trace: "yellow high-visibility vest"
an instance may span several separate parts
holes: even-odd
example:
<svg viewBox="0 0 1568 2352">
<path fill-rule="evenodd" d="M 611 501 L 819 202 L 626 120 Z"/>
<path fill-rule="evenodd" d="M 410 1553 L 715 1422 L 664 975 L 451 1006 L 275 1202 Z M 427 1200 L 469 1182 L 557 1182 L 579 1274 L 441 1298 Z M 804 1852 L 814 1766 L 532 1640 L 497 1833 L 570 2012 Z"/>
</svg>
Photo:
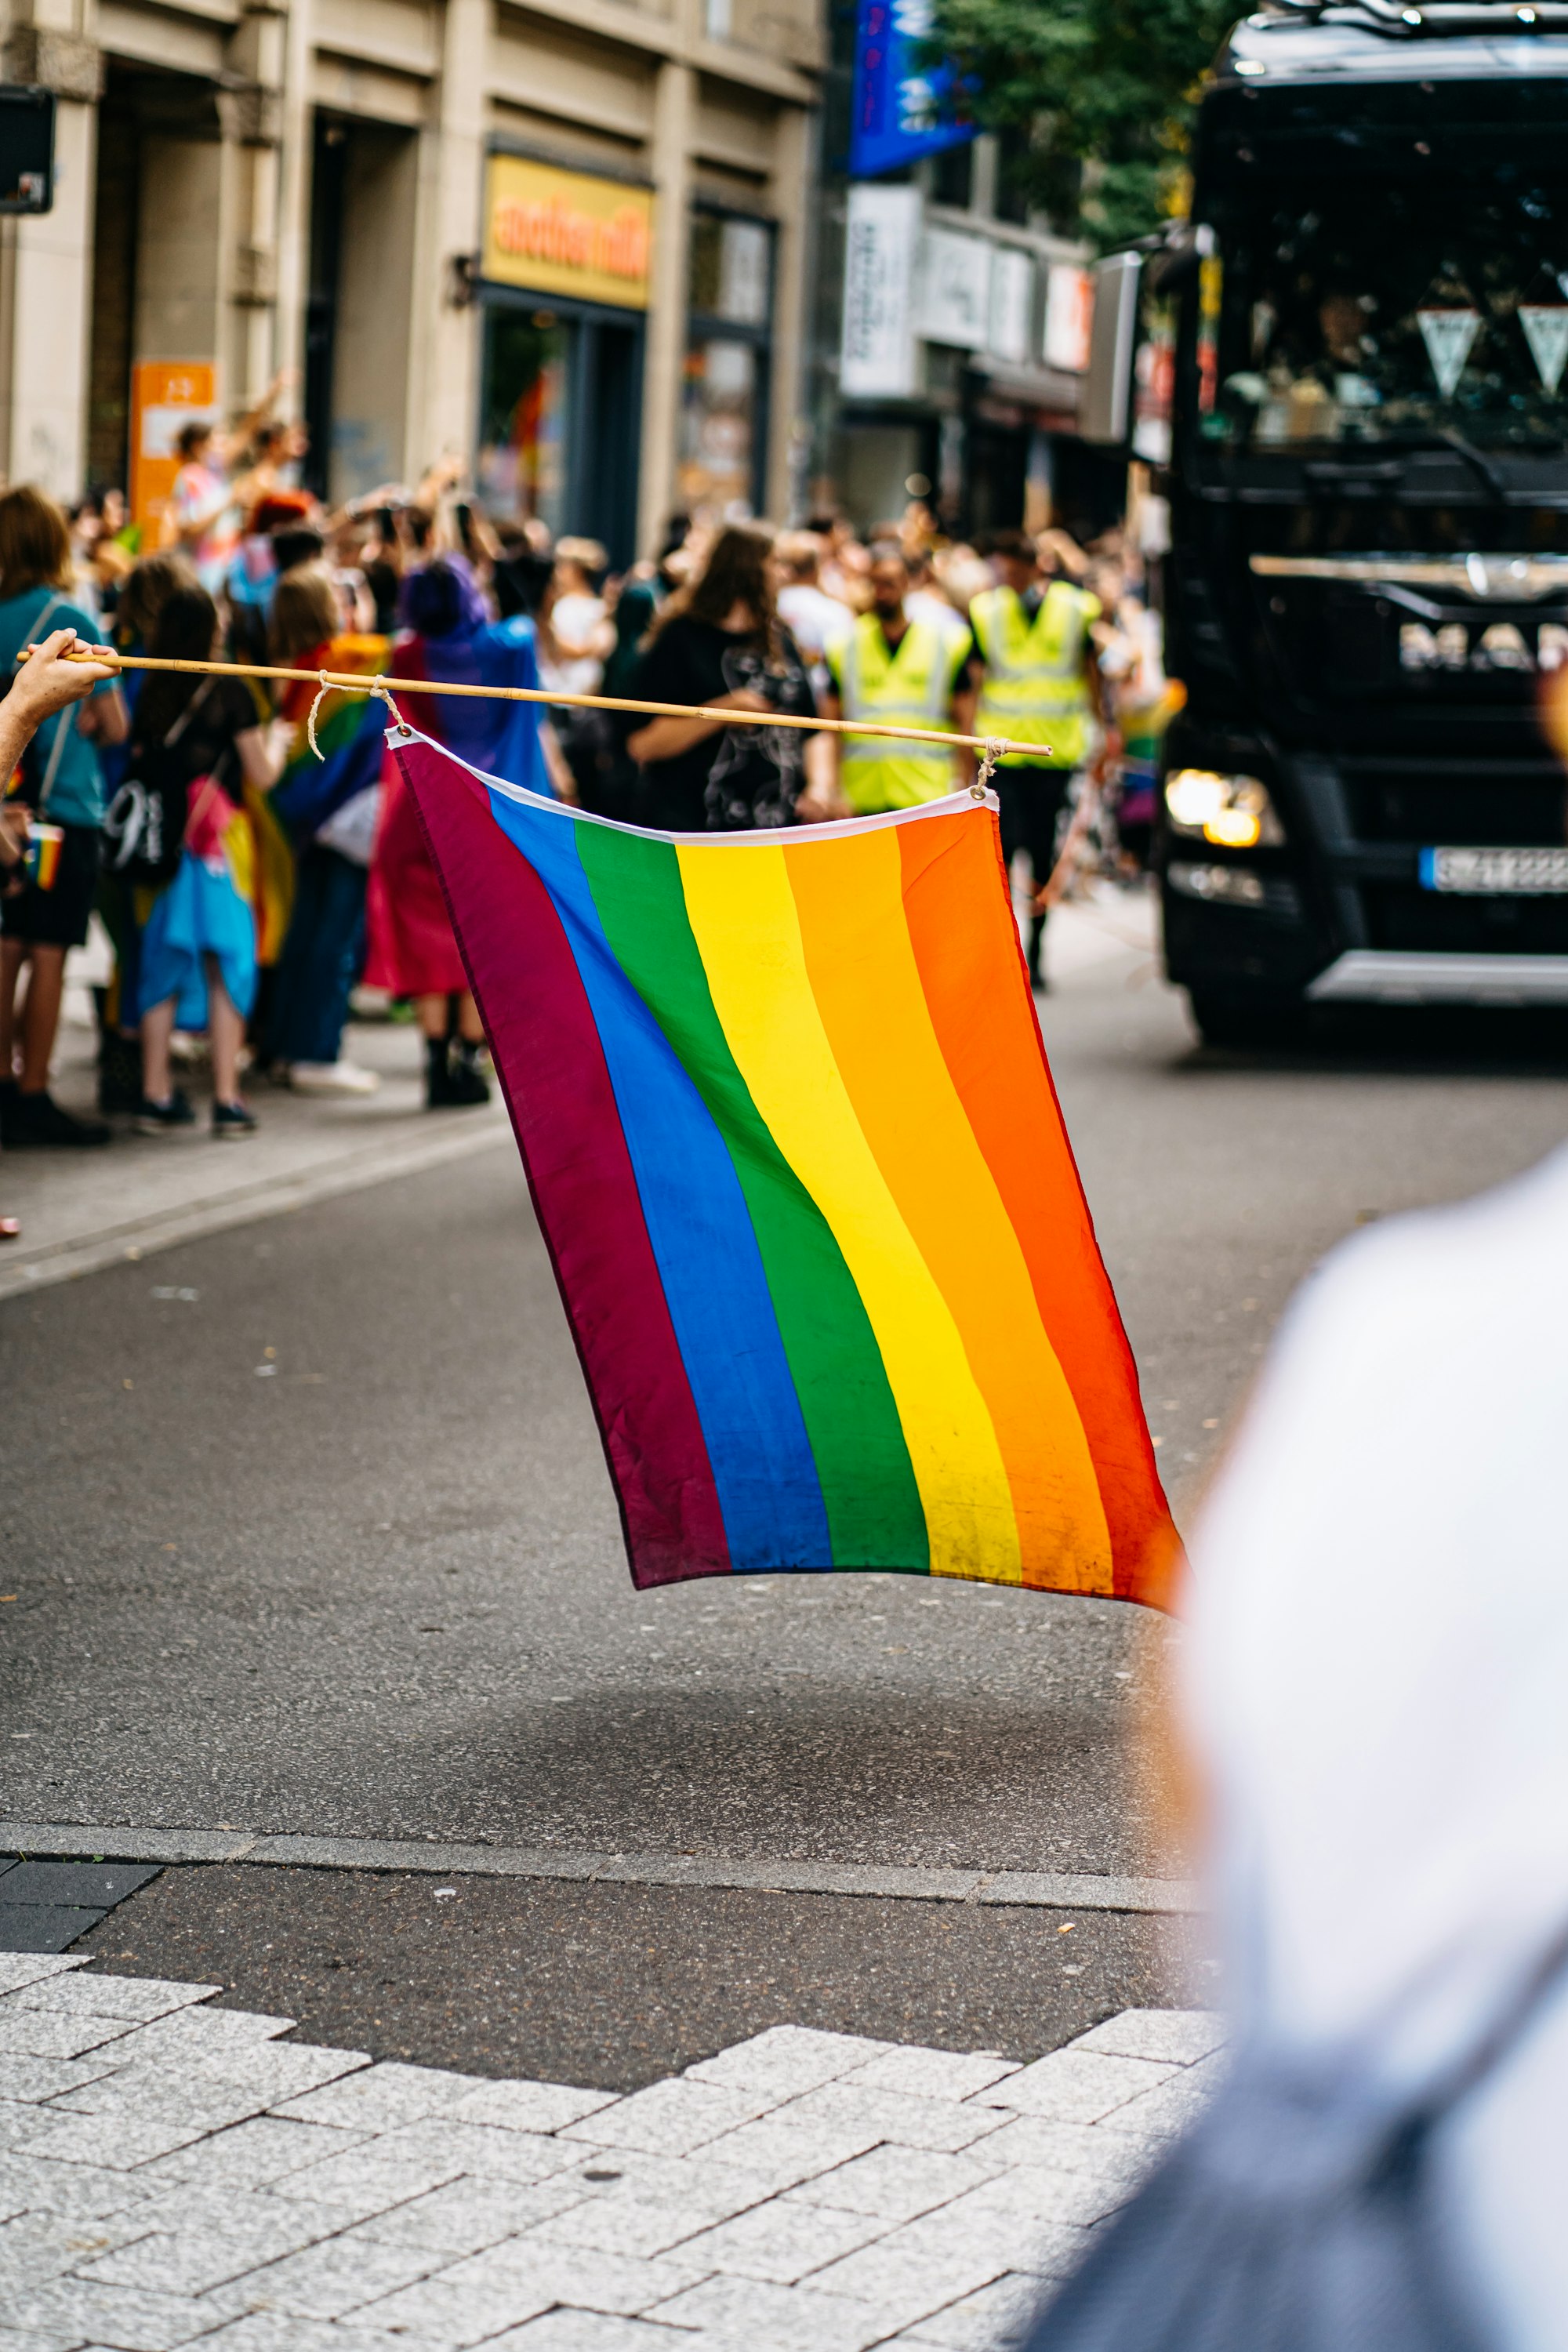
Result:
<svg viewBox="0 0 1568 2352">
<path fill-rule="evenodd" d="M 911 621 L 895 649 L 889 646 L 879 618 L 870 613 L 861 615 L 852 630 L 826 647 L 826 657 L 846 719 L 939 730 L 948 729 L 952 691 L 966 645 L 961 631 L 941 632 L 928 622 Z M 956 789 L 959 779 L 952 753 L 937 746 L 850 734 L 841 738 L 840 779 L 845 795 L 858 815 L 917 805 Z"/>
<path fill-rule="evenodd" d="M 1043 746 L 1039 764 L 1069 769 L 1080 765 L 1088 754 L 1092 708 L 1086 676 L 1087 662 L 1093 657 L 1087 629 L 1102 610 L 1099 598 L 1061 581 L 1051 582 L 1031 623 L 1019 595 L 1005 586 L 984 592 L 971 604 L 971 625 L 986 668 L 975 721 L 975 732 Z M 1007 754 L 1002 765 L 1026 765 L 1025 754 Z"/>
</svg>

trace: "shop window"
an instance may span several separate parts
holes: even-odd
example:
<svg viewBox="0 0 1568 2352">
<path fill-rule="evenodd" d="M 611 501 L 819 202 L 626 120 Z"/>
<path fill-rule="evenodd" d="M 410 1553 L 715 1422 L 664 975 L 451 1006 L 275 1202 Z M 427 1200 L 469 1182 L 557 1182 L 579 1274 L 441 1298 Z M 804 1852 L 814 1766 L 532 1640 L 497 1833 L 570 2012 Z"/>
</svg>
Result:
<svg viewBox="0 0 1568 2352">
<path fill-rule="evenodd" d="M 549 311 L 497 307 L 488 311 L 478 476 L 480 499 L 495 517 L 524 521 L 539 519 L 554 533 L 565 527 L 566 425 L 571 353 L 569 329 Z"/>
<path fill-rule="evenodd" d="M 761 221 L 699 213 L 692 223 L 689 307 L 695 314 L 752 328 L 765 328 L 769 317 L 772 234 L 769 225 Z"/>
<path fill-rule="evenodd" d="M 754 512 L 763 500 L 773 268 L 773 230 L 767 222 L 700 210 L 692 220 L 690 257 L 690 318 L 684 377 L 679 492 L 683 506 L 711 520 L 731 519 Z"/>
<path fill-rule="evenodd" d="M 731 520 L 752 512 L 754 503 L 761 436 L 758 431 L 758 354 L 752 343 L 723 338 L 692 343 L 687 355 L 679 488 L 680 501 L 690 512 L 701 511 L 714 520 Z"/>
<path fill-rule="evenodd" d="M 973 203 L 974 151 L 973 140 L 942 150 L 931 161 L 931 196 L 937 205 L 967 210 Z"/>
<path fill-rule="evenodd" d="M 1026 226 L 1037 199 L 1034 194 L 1030 132 L 1024 128 L 1009 126 L 998 133 L 994 210 L 997 219 L 1017 226 Z"/>
</svg>

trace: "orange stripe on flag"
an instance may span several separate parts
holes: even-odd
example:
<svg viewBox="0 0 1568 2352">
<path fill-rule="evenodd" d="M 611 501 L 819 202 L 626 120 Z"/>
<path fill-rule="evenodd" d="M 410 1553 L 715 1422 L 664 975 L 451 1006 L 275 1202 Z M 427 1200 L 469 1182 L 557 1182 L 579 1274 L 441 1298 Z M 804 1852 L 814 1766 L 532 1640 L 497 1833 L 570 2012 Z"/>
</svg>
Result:
<svg viewBox="0 0 1568 2352">
<path fill-rule="evenodd" d="M 1035 1022 L 1026 975 L 1000 863 L 998 832 L 957 814 L 898 828 L 905 915 L 935 1035 L 1026 1262 L 1040 1315 L 1082 1421 L 1110 1530 L 1117 1596 L 1167 1606 L 1179 1549 L 1157 1475 L 1138 1391 L 1135 1367 L 1101 1259 Z M 953 919 L 954 907 L 973 908 L 994 890 L 1006 916 L 994 923 Z"/>
<path fill-rule="evenodd" d="M 1017 1528 L 1021 1580 L 1068 1591 L 1110 1592 L 1112 1566 L 1109 1530 L 1080 1416 L 1044 1327 L 1025 1257 L 946 1063 L 929 1012 L 903 908 L 900 835 L 936 829 L 924 825 L 870 830 L 823 846 L 809 839 L 784 848 L 813 992 L 855 1113 L 897 1207 L 951 1314 L 996 1436 Z"/>
</svg>

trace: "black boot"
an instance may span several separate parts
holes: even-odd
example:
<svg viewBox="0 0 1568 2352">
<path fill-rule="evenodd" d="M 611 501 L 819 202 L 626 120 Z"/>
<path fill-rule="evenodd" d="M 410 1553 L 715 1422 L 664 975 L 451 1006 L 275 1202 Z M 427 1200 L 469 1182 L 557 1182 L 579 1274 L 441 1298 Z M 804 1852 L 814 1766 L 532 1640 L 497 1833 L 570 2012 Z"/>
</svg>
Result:
<svg viewBox="0 0 1568 2352">
<path fill-rule="evenodd" d="M 449 1107 L 452 1102 L 448 1041 L 444 1037 L 426 1039 L 426 1101 L 428 1110 Z"/>
<path fill-rule="evenodd" d="M 467 1106 L 478 1105 L 489 1101 L 489 1084 L 478 1065 L 478 1055 L 481 1049 L 479 1042 L 466 1039 L 459 1035 L 451 1049 L 448 1063 L 448 1082 L 451 1091 L 449 1098 L 453 1103 Z"/>
</svg>

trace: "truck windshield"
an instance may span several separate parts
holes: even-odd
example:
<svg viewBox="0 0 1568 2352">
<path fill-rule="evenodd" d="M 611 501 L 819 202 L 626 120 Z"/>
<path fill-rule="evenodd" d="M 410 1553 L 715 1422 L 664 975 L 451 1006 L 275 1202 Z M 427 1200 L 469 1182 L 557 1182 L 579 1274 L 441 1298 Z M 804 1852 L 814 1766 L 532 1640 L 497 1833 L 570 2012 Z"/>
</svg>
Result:
<svg viewBox="0 0 1568 2352">
<path fill-rule="evenodd" d="M 1568 166 L 1562 154 L 1497 153 L 1494 141 L 1470 142 L 1452 125 L 1431 141 L 1400 141 L 1399 169 L 1385 150 L 1370 171 L 1351 152 L 1332 173 L 1255 170 L 1212 200 L 1213 250 L 1200 267 L 1195 347 L 1199 431 L 1204 437 L 1258 449 L 1313 443 L 1413 444 L 1452 436 L 1489 449 L 1558 450 L 1568 437 Z"/>
</svg>

